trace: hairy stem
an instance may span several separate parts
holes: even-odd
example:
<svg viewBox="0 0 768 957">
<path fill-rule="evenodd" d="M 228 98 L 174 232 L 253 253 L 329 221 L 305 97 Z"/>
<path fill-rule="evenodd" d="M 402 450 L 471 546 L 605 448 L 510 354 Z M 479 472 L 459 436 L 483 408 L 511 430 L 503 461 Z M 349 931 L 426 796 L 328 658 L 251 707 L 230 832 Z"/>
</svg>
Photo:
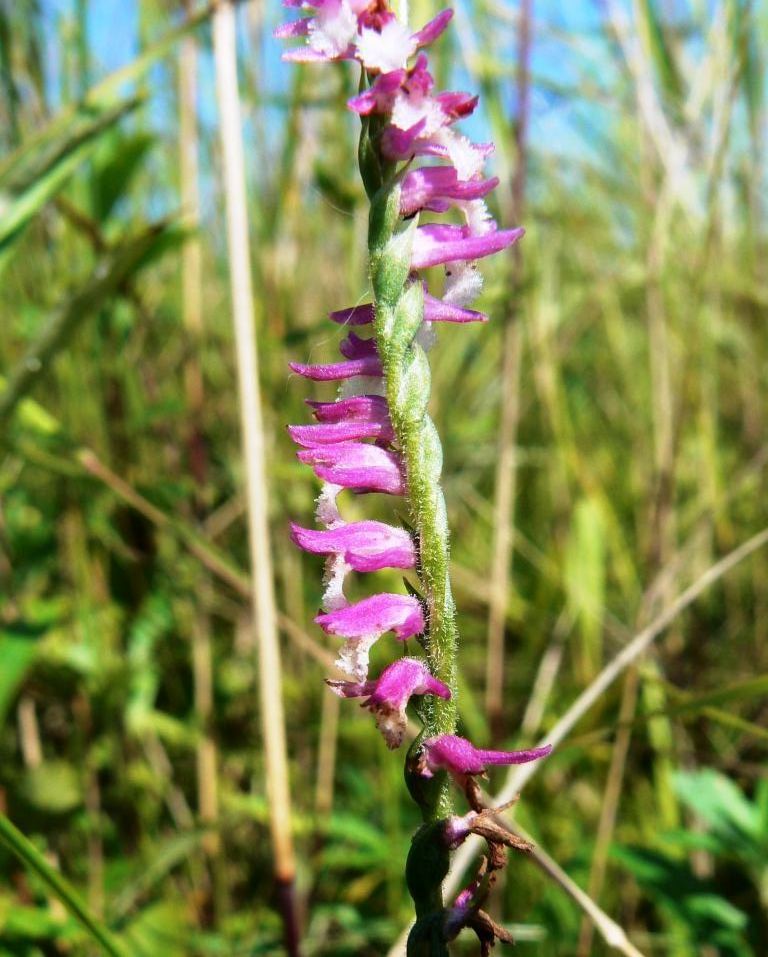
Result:
<svg viewBox="0 0 768 957">
<path fill-rule="evenodd" d="M 398 231 L 400 189 L 396 177 L 391 179 L 377 192 L 372 205 L 369 236 L 371 276 L 374 290 L 376 341 L 385 376 L 387 400 L 397 442 L 404 461 L 411 518 L 418 537 L 420 582 L 426 606 L 428 627 L 424 645 L 431 672 L 452 690 L 451 700 L 431 699 L 424 709 L 425 737 L 456 732 L 456 656 L 458 639 L 454 604 L 449 577 L 449 538 L 445 501 L 440 484 L 442 449 L 437 431 L 426 410 L 431 386 L 427 356 L 415 337 L 423 321 L 423 290 L 420 282 L 410 279 L 411 250 L 415 221 Z M 451 812 L 448 788 L 443 780 L 421 807 L 426 821 L 434 821 Z"/>
</svg>

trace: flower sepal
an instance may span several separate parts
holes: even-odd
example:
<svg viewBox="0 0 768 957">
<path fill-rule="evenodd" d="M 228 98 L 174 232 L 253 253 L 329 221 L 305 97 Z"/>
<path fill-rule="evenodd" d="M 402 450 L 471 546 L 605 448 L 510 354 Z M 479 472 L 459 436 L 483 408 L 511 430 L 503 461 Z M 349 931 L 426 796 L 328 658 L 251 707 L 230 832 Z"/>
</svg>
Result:
<svg viewBox="0 0 768 957">
<path fill-rule="evenodd" d="M 407 351 L 402 363 L 402 368 L 397 395 L 397 410 L 403 420 L 418 424 L 423 420 L 428 404 L 431 386 L 431 372 L 429 362 L 425 352 L 418 343 L 414 343 L 413 347 Z"/>
<path fill-rule="evenodd" d="M 394 319 L 390 341 L 390 348 L 402 356 L 413 341 L 422 324 L 424 317 L 424 290 L 421 282 L 411 282 L 401 296 L 394 310 Z"/>
<path fill-rule="evenodd" d="M 371 253 L 371 274 L 374 296 L 377 303 L 394 307 L 399 301 L 411 270 L 414 242 L 417 234 L 418 216 L 406 223 L 405 227 L 393 233 L 378 253 Z"/>
</svg>

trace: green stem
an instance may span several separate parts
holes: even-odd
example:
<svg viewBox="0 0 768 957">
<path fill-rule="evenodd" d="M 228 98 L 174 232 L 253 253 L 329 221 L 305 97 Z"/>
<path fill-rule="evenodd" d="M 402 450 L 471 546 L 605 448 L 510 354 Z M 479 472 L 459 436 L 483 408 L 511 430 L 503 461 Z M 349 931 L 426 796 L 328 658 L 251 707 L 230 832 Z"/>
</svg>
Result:
<svg viewBox="0 0 768 957">
<path fill-rule="evenodd" d="M 427 411 L 430 389 L 430 373 L 427 355 L 415 338 L 423 319 L 423 290 L 420 281 L 410 278 L 411 250 L 416 221 L 398 231 L 400 189 L 398 177 L 391 177 L 379 190 L 372 203 L 369 234 L 370 267 L 374 293 L 376 341 L 384 372 L 389 410 L 398 446 L 404 461 L 408 491 L 407 497 L 419 545 L 419 578 L 427 608 L 427 630 L 423 643 L 432 673 L 453 691 L 450 701 L 431 697 L 424 706 L 425 737 L 455 733 L 457 724 L 456 693 L 456 661 L 458 637 L 449 573 L 449 534 L 444 497 L 440 485 L 442 451 L 439 435 Z M 444 775 L 438 788 L 427 791 L 432 796 L 421 805 L 425 821 L 435 821 L 451 813 L 450 793 Z"/>
<path fill-rule="evenodd" d="M 65 879 L 46 860 L 34 846 L 12 823 L 6 816 L 0 813 L 0 839 L 12 852 L 41 878 L 72 915 L 101 946 L 104 952 L 115 957 L 128 957 L 128 952 L 115 936 L 91 914 L 77 893 Z"/>
</svg>

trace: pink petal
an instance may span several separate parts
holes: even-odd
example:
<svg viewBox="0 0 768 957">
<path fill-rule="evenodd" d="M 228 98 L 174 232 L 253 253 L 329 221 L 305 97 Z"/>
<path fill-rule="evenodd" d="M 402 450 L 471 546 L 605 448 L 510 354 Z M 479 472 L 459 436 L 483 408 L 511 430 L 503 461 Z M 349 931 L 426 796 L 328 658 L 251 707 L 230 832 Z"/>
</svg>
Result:
<svg viewBox="0 0 768 957">
<path fill-rule="evenodd" d="M 372 438 L 388 442 L 392 441 L 393 435 L 391 428 L 387 431 L 378 423 L 358 422 L 341 422 L 335 423 L 288 426 L 288 432 L 293 441 L 302 446 L 309 448 L 367 438 Z"/>
<path fill-rule="evenodd" d="M 425 293 L 424 304 L 424 313 L 426 321 L 441 321 L 461 323 L 470 322 L 486 322 L 488 318 L 485 314 L 477 311 L 458 307 L 444 302 Z"/>
<path fill-rule="evenodd" d="M 542 747 L 524 750 L 513 751 L 481 750 L 478 752 L 486 765 L 515 765 L 527 763 L 547 756 L 552 750 L 552 745 L 547 745 Z"/>
<path fill-rule="evenodd" d="M 374 357 L 378 356 L 376 343 L 374 338 L 364 338 L 357 336 L 354 332 L 350 332 L 346 338 L 341 342 L 339 347 L 342 355 L 351 360 Z"/>
<path fill-rule="evenodd" d="M 479 101 L 479 96 L 461 92 L 457 92 L 447 91 L 438 94 L 435 98 L 445 115 L 453 121 L 460 119 L 469 115 L 474 111 Z"/>
<path fill-rule="evenodd" d="M 384 670 L 377 681 L 372 697 L 376 704 L 397 708 L 404 708 L 412 695 L 435 694 L 445 699 L 451 698 L 451 692 L 444 684 L 433 677 L 424 662 L 418 659 L 402 658 L 395 662 Z"/>
<path fill-rule="evenodd" d="M 373 113 L 390 113 L 393 107 L 395 95 L 405 82 L 408 73 L 404 68 L 379 75 L 373 85 L 348 101 L 348 107 L 360 115 L 369 115 Z"/>
<path fill-rule="evenodd" d="M 291 523 L 291 537 L 295 544 L 311 553 L 329 555 L 338 553 L 355 572 L 372 572 L 387 568 L 413 568 L 416 563 L 415 546 L 409 534 L 403 529 L 393 527 L 378 521 L 361 521 L 326 530 L 306 529 Z"/>
<path fill-rule="evenodd" d="M 402 182 L 400 206 L 402 215 L 408 216 L 420 209 L 428 208 L 443 212 L 433 206 L 435 199 L 469 200 L 483 197 L 497 186 L 499 181 L 496 177 L 488 179 L 459 180 L 455 168 L 451 166 L 422 167 L 407 173 Z"/>
<path fill-rule="evenodd" d="M 449 689 L 431 676 L 424 662 L 417 659 L 402 658 L 387 667 L 376 681 L 350 682 L 326 681 L 335 693 L 344 697 L 367 697 L 362 706 L 371 710 L 390 750 L 399 747 L 404 737 L 407 726 L 406 708 L 413 694 L 436 693 L 445 698 L 451 697 Z"/>
<path fill-rule="evenodd" d="M 374 305 L 371 303 L 361 305 L 331 312 L 329 316 L 331 320 L 339 324 L 345 325 L 356 326 L 369 324 L 374 321 Z"/>
<path fill-rule="evenodd" d="M 405 493 L 405 484 L 399 456 L 376 446 L 363 443 L 349 442 L 340 444 L 300 450 L 296 456 L 301 462 L 311 465 L 317 476 L 327 482 L 362 491 L 377 491 L 400 495 Z"/>
<path fill-rule="evenodd" d="M 526 763 L 545 756 L 551 752 L 551 746 L 521 751 L 493 751 L 478 749 L 467 740 L 456 735 L 443 735 L 424 741 L 424 753 L 427 774 L 439 769 L 444 769 L 455 775 L 475 775 L 484 773 L 487 765 L 509 765 Z"/>
<path fill-rule="evenodd" d="M 406 130 L 402 130 L 392 125 L 386 126 L 381 135 L 381 146 L 382 152 L 388 159 L 406 159 L 415 153 L 414 145 L 426 126 L 426 119 L 424 118 Z"/>
<path fill-rule="evenodd" d="M 493 230 L 482 235 L 468 235 L 465 227 L 432 224 L 418 228 L 414 239 L 412 263 L 412 268 L 421 269 L 447 262 L 476 260 L 498 252 L 510 246 L 523 236 L 524 232 L 522 228 L 510 230 Z"/>
<path fill-rule="evenodd" d="M 311 18 L 304 18 L 299 20 L 285 23 L 278 26 L 273 32 L 273 36 L 278 39 L 294 38 L 308 35 Z"/>
<path fill-rule="evenodd" d="M 374 422 L 389 426 L 389 417 L 387 401 L 383 396 L 373 395 L 356 395 L 332 402 L 319 402 L 311 400 L 306 400 L 318 421 L 331 423 L 345 421 Z"/>
<path fill-rule="evenodd" d="M 405 640 L 424 631 L 425 626 L 421 606 L 417 599 L 407 595 L 384 593 L 375 595 L 338 610 L 318 615 L 315 620 L 327 633 L 341 637 L 353 639 L 392 631 L 401 640 Z"/>
<path fill-rule="evenodd" d="M 333 57 L 318 51 L 307 45 L 306 45 L 284 52 L 280 58 L 285 62 L 303 63 L 318 62 L 332 62 L 354 58 L 354 46 L 350 45 L 345 52 Z"/>
<path fill-rule="evenodd" d="M 480 312 L 451 305 L 425 292 L 424 303 L 424 319 L 431 322 L 438 321 L 461 323 L 468 322 L 487 322 L 487 316 Z M 370 303 L 330 313 L 330 317 L 333 321 L 343 324 L 354 326 L 369 324 L 374 320 L 374 305 Z"/>
<path fill-rule="evenodd" d="M 431 20 L 420 30 L 413 35 L 418 47 L 422 47 L 432 43 L 445 31 L 453 16 L 453 9 L 444 9 Z"/>
<path fill-rule="evenodd" d="M 306 45 L 282 52 L 281 58 L 282 62 L 299 63 L 322 62 L 329 62 L 332 58 L 325 54 L 313 49 Z"/>
<path fill-rule="evenodd" d="M 375 377 L 381 377 L 383 372 L 380 360 L 376 355 L 370 356 L 338 363 L 324 364 L 311 364 L 289 363 L 290 368 L 299 375 L 317 381 L 333 381 L 351 378 L 358 376 Z"/>
<path fill-rule="evenodd" d="M 319 425 L 301 425 L 288 427 L 289 435 L 299 444 L 309 447 L 364 438 L 373 438 L 386 442 L 391 442 L 395 438 L 389 416 L 386 400 L 380 396 L 361 395 L 339 400 L 331 403 L 308 401 L 320 423 Z"/>
</svg>

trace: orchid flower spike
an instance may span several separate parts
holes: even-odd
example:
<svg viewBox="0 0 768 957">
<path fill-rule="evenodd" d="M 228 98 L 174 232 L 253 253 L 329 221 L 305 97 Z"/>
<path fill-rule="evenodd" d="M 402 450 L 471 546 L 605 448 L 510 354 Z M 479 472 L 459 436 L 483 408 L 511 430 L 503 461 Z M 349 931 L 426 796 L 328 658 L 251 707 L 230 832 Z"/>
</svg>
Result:
<svg viewBox="0 0 768 957">
<path fill-rule="evenodd" d="M 386 668 L 376 680 L 359 683 L 326 679 L 326 682 L 334 693 L 344 698 L 365 697 L 361 705 L 371 711 L 388 747 L 393 750 L 401 745 L 407 725 L 406 706 L 413 695 L 431 694 L 447 700 L 452 696 L 447 686 L 432 676 L 424 661 L 411 658 L 401 658 Z"/>
<path fill-rule="evenodd" d="M 407 723 L 406 709 L 413 694 L 433 696 L 423 713 L 425 741 L 406 758 L 406 782 L 427 823 L 414 838 L 406 871 L 418 917 L 409 937 L 409 954 L 439 935 L 444 943 L 469 926 L 479 935 L 483 955 L 505 935 L 480 908 L 494 875 L 504 864 L 508 847 L 528 847 L 502 826 L 485 806 L 475 778 L 492 765 L 519 764 L 546 756 L 550 747 L 511 752 L 484 750 L 448 731 L 456 727 L 457 650 L 459 637 L 449 576 L 450 554 L 446 504 L 440 482 L 442 453 L 438 432 L 429 415 L 430 376 L 428 354 L 436 323 L 486 322 L 487 316 L 471 307 L 483 288 L 479 261 L 508 249 L 522 238 L 523 229 L 499 229 L 484 200 L 499 182 L 483 170 L 494 145 L 470 141 L 456 126 L 476 109 L 478 97 L 470 92 L 438 90 L 424 50 L 447 28 L 453 13 L 446 9 L 420 29 L 413 30 L 395 16 L 390 0 L 283 0 L 283 5 L 305 13 L 278 28 L 275 35 L 300 42 L 282 58 L 295 61 L 355 60 L 363 68 L 359 92 L 346 103 L 361 120 L 360 173 L 371 203 L 368 238 L 369 270 L 373 300 L 330 312 L 330 319 L 347 333 L 339 343 L 341 361 L 291 364 L 293 371 L 307 379 L 339 386 L 336 401 L 310 402 L 317 423 L 288 426 L 300 461 L 311 466 L 322 483 L 316 510 L 317 530 L 291 524 L 292 541 L 307 552 L 325 557 L 322 609 L 315 621 L 325 632 L 343 639 L 337 664 L 352 680 L 328 680 L 331 691 L 344 698 L 361 698 L 392 749 L 402 743 Z M 472 833 L 485 837 L 489 856 L 476 881 L 447 908 L 442 907 L 441 883 L 449 867 L 449 851 Z M 347 494 L 383 493 L 404 498 L 413 531 L 370 520 L 346 521 L 344 510 Z M 375 593 L 351 604 L 344 592 L 347 576 L 404 568 L 416 582 L 416 594 Z M 389 630 L 401 641 L 418 636 L 426 659 L 402 658 L 368 680 L 370 647 Z M 463 818 L 452 816 L 449 791 L 442 771 L 462 787 L 472 810 Z M 453 215 L 453 221 L 417 222 L 420 212 Z M 427 280 L 436 266 L 445 274 L 439 290 L 427 288 Z"/>
</svg>

